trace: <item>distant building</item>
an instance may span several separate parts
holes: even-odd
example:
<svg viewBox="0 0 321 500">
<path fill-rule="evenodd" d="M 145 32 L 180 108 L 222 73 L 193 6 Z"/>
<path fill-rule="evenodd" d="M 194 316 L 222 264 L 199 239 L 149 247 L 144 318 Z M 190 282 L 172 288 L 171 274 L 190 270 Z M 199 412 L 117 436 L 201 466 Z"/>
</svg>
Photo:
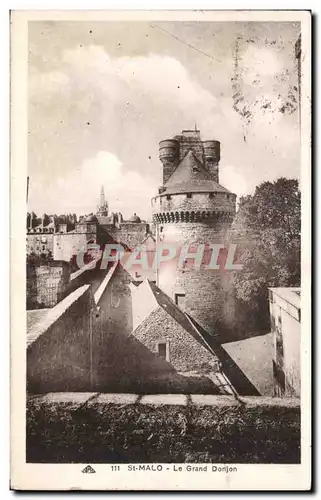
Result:
<svg viewBox="0 0 321 500">
<path fill-rule="evenodd" d="M 68 294 L 70 290 L 69 286 L 70 282 L 70 267 L 65 261 L 54 261 L 42 262 L 40 261 L 34 264 L 29 262 L 27 262 L 27 310 L 50 308 L 54 306 L 64 298 Z"/>
<path fill-rule="evenodd" d="M 27 236 L 26 240 L 27 246 L 27 255 L 32 254 L 39 255 L 43 254 L 48 256 L 53 255 L 54 245 L 54 234 L 57 228 L 57 224 L 54 216 L 48 216 L 44 214 L 41 220 L 41 224 L 37 224 L 37 220 L 30 215 L 27 221 Z"/>
<path fill-rule="evenodd" d="M 103 217 L 108 216 L 108 212 L 109 208 L 108 203 L 105 198 L 104 186 L 102 184 L 101 188 L 100 201 L 100 205 L 98 205 L 97 210 L 97 216 L 99 216 Z"/>
<path fill-rule="evenodd" d="M 273 370 L 275 386 L 275 395 L 279 397 L 283 396 L 290 397 L 300 397 L 300 358 L 301 336 L 301 323 L 300 288 L 269 288 L 269 304 L 270 310 L 271 328 L 273 336 L 273 346 L 274 350 L 273 357 Z"/>
<path fill-rule="evenodd" d="M 87 244 L 93 244 L 100 243 L 98 236 L 98 221 L 96 216 L 92 214 L 88 215 L 88 216 L 81 218 L 79 222 L 76 224 L 75 228 L 68 231 L 66 225 L 60 225 L 53 238 L 53 260 L 63 260 L 69 262 L 73 256 L 76 256 L 78 252 L 87 247 Z"/>
<path fill-rule="evenodd" d="M 154 231 L 154 225 L 144 221 L 135 213 L 127 220 L 124 219 L 121 213 L 109 213 L 109 206 L 105 196 L 104 189 L 102 185 L 100 196 L 100 203 L 97 208 L 97 213 L 83 216 L 79 221 L 72 224 L 68 223 L 62 223 L 53 216 L 48 216 L 44 215 L 39 225 L 37 219 L 32 214 L 28 214 L 27 221 L 27 255 L 31 254 L 52 256 L 53 260 L 62 260 L 69 262 L 80 251 L 85 248 L 87 244 L 98 244 L 103 248 L 104 244 L 113 243 L 120 244 L 127 250 L 132 250 L 139 247 Z"/>
</svg>

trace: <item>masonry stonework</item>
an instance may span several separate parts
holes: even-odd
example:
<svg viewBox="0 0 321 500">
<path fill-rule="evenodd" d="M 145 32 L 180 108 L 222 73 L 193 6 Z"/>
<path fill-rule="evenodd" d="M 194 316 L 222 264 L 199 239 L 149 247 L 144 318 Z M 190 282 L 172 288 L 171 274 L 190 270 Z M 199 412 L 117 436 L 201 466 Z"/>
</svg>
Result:
<svg viewBox="0 0 321 500">
<path fill-rule="evenodd" d="M 129 223 L 123 222 L 120 227 L 112 227 L 108 228 L 108 232 L 113 238 L 117 243 L 121 243 L 125 245 L 130 249 L 134 249 L 140 246 L 141 242 L 142 242 L 149 232 L 149 224 L 145 223 Z"/>
<path fill-rule="evenodd" d="M 52 307 L 65 297 L 69 290 L 68 285 L 70 278 L 70 267 L 65 261 L 49 261 L 38 264 L 27 263 L 27 309 L 35 309 L 39 308 Z"/>
<path fill-rule="evenodd" d="M 179 324 L 169 315 L 162 308 L 158 307 L 151 314 L 141 325 L 134 330 L 133 335 L 152 352 L 157 354 L 157 345 L 160 343 L 168 343 L 168 360 L 175 369 L 182 372 L 189 371 L 198 371 L 203 372 L 217 370 L 217 365 L 216 358 L 200 344 Z"/>
<path fill-rule="evenodd" d="M 199 131 L 183 131 L 181 136 L 175 136 L 174 140 L 180 145 L 179 158 L 170 174 L 163 160 L 164 154 L 164 142 L 161 143 L 161 158 L 164 168 L 164 185 L 159 190 L 159 194 L 152 199 L 153 219 L 157 226 L 157 245 L 174 245 L 179 252 L 183 245 L 189 244 L 189 252 L 197 252 L 201 244 L 205 245 L 205 250 L 200 268 L 187 262 L 179 262 L 178 258 L 159 264 L 157 271 L 157 283 L 174 301 L 178 295 L 184 296 L 184 311 L 189 314 L 206 330 L 212 334 L 217 334 L 225 316 L 233 316 L 233 298 L 231 293 L 227 302 L 226 287 L 229 287 L 231 271 L 224 269 L 224 261 L 218 260 L 219 269 L 209 269 L 205 267 L 211 260 L 212 252 L 210 245 L 220 244 L 224 246 L 227 242 L 227 233 L 235 215 L 236 195 L 218 184 L 218 164 L 220 157 L 220 146 L 218 141 L 201 141 Z M 226 250 L 222 249 L 218 259 L 226 258 Z M 168 145 L 165 150 L 169 157 Z"/>
<path fill-rule="evenodd" d="M 27 403 L 27 462 L 71 463 L 208 463 L 208 467 L 215 464 L 268 463 L 288 464 L 300 462 L 300 408 L 298 403 L 288 399 L 254 397 L 237 400 L 233 397 L 194 395 L 187 396 L 170 394 L 146 396 L 140 399 L 136 394 L 124 394 L 66 393 L 29 397 Z"/>
</svg>

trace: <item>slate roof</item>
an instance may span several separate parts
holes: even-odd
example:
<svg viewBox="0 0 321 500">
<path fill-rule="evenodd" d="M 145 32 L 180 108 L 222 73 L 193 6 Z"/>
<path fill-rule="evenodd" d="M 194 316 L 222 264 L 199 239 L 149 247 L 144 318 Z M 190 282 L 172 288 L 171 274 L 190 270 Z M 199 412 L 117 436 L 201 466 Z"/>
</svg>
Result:
<svg viewBox="0 0 321 500">
<path fill-rule="evenodd" d="M 179 164 L 170 177 L 165 185 L 166 190 L 160 195 L 162 196 L 170 194 L 174 194 L 190 192 L 217 192 L 230 193 L 230 191 L 216 182 L 215 181 L 211 173 L 209 172 L 195 155 L 191 149 Z"/>
</svg>

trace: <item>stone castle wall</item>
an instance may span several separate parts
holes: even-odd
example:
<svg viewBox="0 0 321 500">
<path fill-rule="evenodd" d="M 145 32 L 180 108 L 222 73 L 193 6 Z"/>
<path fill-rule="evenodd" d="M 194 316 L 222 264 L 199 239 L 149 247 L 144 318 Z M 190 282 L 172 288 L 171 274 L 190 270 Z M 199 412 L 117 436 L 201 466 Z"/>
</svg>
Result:
<svg viewBox="0 0 321 500">
<path fill-rule="evenodd" d="M 198 270 L 191 263 L 182 268 L 178 267 L 178 257 L 168 262 L 160 263 L 158 273 L 158 283 L 161 289 L 174 300 L 177 293 L 185 293 L 185 303 L 184 310 L 189 314 L 206 330 L 210 333 L 216 334 L 223 319 L 232 314 L 234 300 L 227 300 L 226 291 L 230 282 L 232 270 L 225 270 L 224 265 L 219 269 L 206 269 L 202 264 Z M 191 252 L 196 251 L 199 244 L 224 244 L 227 230 L 227 225 L 221 222 L 215 223 L 182 223 L 164 224 L 160 226 L 159 241 L 164 244 L 168 243 L 176 243 L 178 253 L 184 243 L 189 243 Z M 203 261 L 208 263 L 212 252 L 208 250 L 204 254 Z M 223 254 L 222 263 L 225 263 L 226 254 Z"/>
<path fill-rule="evenodd" d="M 37 394 L 55 391 L 90 391 L 156 393 L 182 393 L 217 394 L 217 389 L 207 377 L 189 377 L 180 375 L 171 364 L 153 352 L 137 339 L 126 331 L 126 318 L 122 316 L 121 310 L 117 308 L 118 321 L 108 318 L 109 311 L 108 296 L 103 294 L 97 305 L 94 299 L 90 285 L 86 285 L 76 290 L 47 312 L 45 316 L 28 331 L 27 340 L 27 392 Z"/>
<path fill-rule="evenodd" d="M 70 278 L 70 267 L 66 262 L 60 261 L 51 261 L 38 264 L 27 263 L 27 309 L 35 309 L 41 307 L 54 307 L 59 301 L 63 299 L 69 290 L 68 285 Z"/>
<path fill-rule="evenodd" d="M 30 397 L 27 402 L 27 462 L 42 463 L 187 463 L 229 464 L 264 464 L 300 464 L 300 407 L 297 400 L 256 397 L 243 397 L 238 401 L 231 396 L 178 395 L 166 394 L 139 396 L 135 394 L 56 393 Z"/>
<path fill-rule="evenodd" d="M 27 255 L 33 253 L 37 255 L 44 254 L 49 254 L 53 255 L 54 249 L 54 234 L 50 233 L 27 233 L 26 240 L 27 243 L 26 248 Z"/>
<path fill-rule="evenodd" d="M 68 233 L 56 233 L 53 235 L 54 239 L 53 248 L 53 256 L 54 260 L 63 260 L 69 262 L 72 257 L 77 255 L 77 253 L 86 247 L 88 241 L 96 242 L 97 238 L 96 232 L 70 232 Z"/>
<path fill-rule="evenodd" d="M 92 343 L 93 339 L 90 333 L 93 319 L 93 310 L 94 304 L 90 294 L 89 285 L 85 285 L 74 292 L 67 297 L 55 307 L 49 311 L 45 317 L 29 332 L 27 340 L 27 386 L 28 392 L 37 393 L 59 390 L 65 391 L 72 390 L 89 390 L 91 386 L 91 380 L 94 376 L 93 372 L 95 365 L 91 363 Z"/>
<path fill-rule="evenodd" d="M 123 223 L 118 227 L 109 227 L 108 232 L 112 237 L 115 241 L 127 245 L 130 249 L 134 249 L 140 246 L 141 243 L 147 235 L 149 231 L 149 224 L 145 223 Z"/>
<path fill-rule="evenodd" d="M 222 213 L 225 212 L 235 216 L 235 195 L 231 193 L 222 193 L 218 192 L 211 195 L 208 193 L 191 193 L 191 197 L 187 197 L 187 193 L 157 196 L 152 199 L 152 205 L 153 213 L 156 214 L 166 212 L 180 212 L 180 211 L 207 213 L 218 212 Z"/>
</svg>

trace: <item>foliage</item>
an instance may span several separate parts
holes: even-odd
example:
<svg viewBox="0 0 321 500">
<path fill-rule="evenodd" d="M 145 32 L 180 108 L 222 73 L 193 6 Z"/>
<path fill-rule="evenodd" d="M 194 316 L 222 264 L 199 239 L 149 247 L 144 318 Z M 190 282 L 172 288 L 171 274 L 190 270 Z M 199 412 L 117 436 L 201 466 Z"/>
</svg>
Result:
<svg viewBox="0 0 321 500">
<path fill-rule="evenodd" d="M 237 299 L 244 305 L 248 305 L 250 310 L 256 314 L 258 321 L 266 324 L 268 313 L 267 291 L 268 287 L 283 287 L 300 286 L 300 233 L 301 229 L 300 216 L 300 193 L 297 180 L 281 178 L 274 182 L 264 182 L 256 188 L 254 195 L 250 195 L 240 198 L 239 207 L 231 232 L 231 237 L 240 249 L 239 262 L 243 263 L 243 270 L 234 275 L 234 284 Z"/>
</svg>

